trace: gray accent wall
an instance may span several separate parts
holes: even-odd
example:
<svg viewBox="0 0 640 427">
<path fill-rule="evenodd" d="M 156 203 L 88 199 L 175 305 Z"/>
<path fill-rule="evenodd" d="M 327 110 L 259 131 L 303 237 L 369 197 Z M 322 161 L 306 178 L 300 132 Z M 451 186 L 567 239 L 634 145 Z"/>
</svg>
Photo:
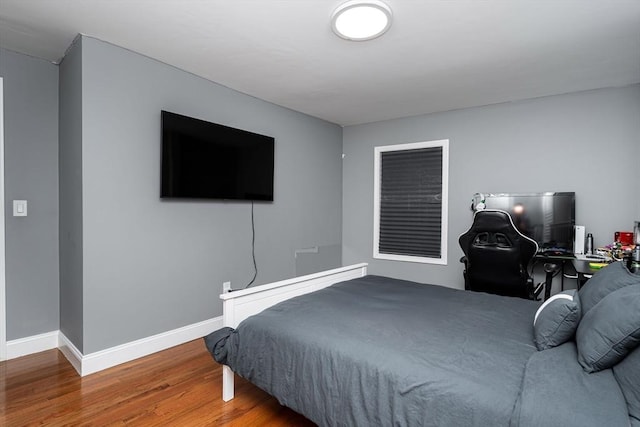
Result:
<svg viewBox="0 0 640 427">
<path fill-rule="evenodd" d="M 4 80 L 5 173 L 6 269 L 6 293 L 7 341 L 59 330 L 58 233 L 58 67 L 46 61 L 0 49 L 0 75 Z M 28 217 L 13 217 L 12 208 L 15 199 L 28 201 Z"/>
<path fill-rule="evenodd" d="M 295 264 L 296 276 L 301 276 L 319 272 L 334 268 L 341 265 L 341 246 L 331 245 L 333 246 L 317 246 L 310 248 L 300 248 L 295 251 Z"/>
<path fill-rule="evenodd" d="M 370 262 L 369 272 L 463 289 L 462 265 L 458 261 L 462 255 L 457 240 L 460 234 L 467 230 L 472 220 L 471 199 L 474 192 L 521 192 L 576 191 L 576 221 L 594 235 L 596 246 L 611 243 L 615 230 L 632 230 L 634 220 L 640 219 L 638 184 L 640 180 L 640 85 L 603 89 L 387 121 L 344 128 L 343 145 L 345 156 L 343 167 L 343 263 Z M 448 265 L 443 266 L 379 260 L 373 260 L 373 164 L 374 146 L 433 140 L 450 139 L 450 157 L 448 235 Z"/>
<path fill-rule="evenodd" d="M 336 125 L 253 98 L 135 53 L 89 37 L 82 37 L 81 50 L 82 73 L 75 86 L 81 85 L 82 111 L 82 195 L 82 269 L 83 354 L 87 354 L 222 315 L 221 293 L 223 281 L 231 281 L 234 288 L 245 286 L 253 276 L 251 248 L 251 204 L 247 202 L 162 200 L 159 196 L 160 172 L 160 111 L 166 110 L 275 137 L 275 202 L 255 204 L 256 256 L 259 271 L 256 284 L 293 277 L 296 273 L 294 249 L 314 246 L 333 248 L 337 265 L 341 257 L 342 129 Z M 74 138 L 74 153 L 68 156 L 77 158 L 77 146 Z"/>
<path fill-rule="evenodd" d="M 78 350 L 83 351 L 83 239 L 82 180 L 82 54 L 81 46 L 82 39 L 78 37 L 68 51 L 60 65 L 60 100 L 59 115 L 60 119 L 59 156 L 59 195 L 60 217 L 59 225 L 60 287 L 60 331 L 75 345 Z"/>
</svg>

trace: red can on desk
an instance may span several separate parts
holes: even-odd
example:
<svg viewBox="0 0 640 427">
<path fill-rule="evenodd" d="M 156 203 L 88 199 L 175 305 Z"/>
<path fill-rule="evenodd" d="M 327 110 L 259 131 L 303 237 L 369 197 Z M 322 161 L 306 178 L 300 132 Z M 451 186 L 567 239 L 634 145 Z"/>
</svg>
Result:
<svg viewBox="0 0 640 427">
<path fill-rule="evenodd" d="M 634 232 L 618 231 L 614 233 L 614 242 L 619 243 L 623 246 L 633 245 L 634 243 Z"/>
</svg>

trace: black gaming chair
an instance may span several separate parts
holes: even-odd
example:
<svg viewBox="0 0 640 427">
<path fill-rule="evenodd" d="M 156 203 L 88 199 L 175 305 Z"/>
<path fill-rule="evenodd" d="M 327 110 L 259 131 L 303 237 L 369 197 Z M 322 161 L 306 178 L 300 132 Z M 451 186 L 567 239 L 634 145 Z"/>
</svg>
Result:
<svg viewBox="0 0 640 427">
<path fill-rule="evenodd" d="M 510 216 L 506 211 L 488 209 L 476 212 L 470 229 L 459 237 L 459 243 L 465 255 L 461 260 L 464 264 L 465 289 L 475 291 L 532 299 L 536 299 L 542 288 L 534 289 L 533 278 L 529 277 L 528 266 L 538 249 L 537 243 L 519 232 L 514 225 Z"/>
</svg>

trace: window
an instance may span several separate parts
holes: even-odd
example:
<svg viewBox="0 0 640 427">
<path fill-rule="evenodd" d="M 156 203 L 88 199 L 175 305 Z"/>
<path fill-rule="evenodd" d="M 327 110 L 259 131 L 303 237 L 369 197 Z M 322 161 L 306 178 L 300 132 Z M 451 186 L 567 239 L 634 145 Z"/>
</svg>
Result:
<svg viewBox="0 0 640 427">
<path fill-rule="evenodd" d="M 448 140 L 434 141 L 376 147 L 374 165 L 374 258 L 415 262 L 441 264 L 447 264 L 447 219 L 448 189 Z"/>
</svg>

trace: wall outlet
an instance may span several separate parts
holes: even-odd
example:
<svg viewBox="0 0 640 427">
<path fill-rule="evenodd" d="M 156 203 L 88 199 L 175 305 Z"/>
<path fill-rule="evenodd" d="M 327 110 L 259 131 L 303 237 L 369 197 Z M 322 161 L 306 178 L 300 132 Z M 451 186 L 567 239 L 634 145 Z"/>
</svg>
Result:
<svg viewBox="0 0 640 427">
<path fill-rule="evenodd" d="M 223 293 L 227 293 L 231 291 L 231 282 L 229 281 L 225 282 L 223 282 Z"/>
</svg>

